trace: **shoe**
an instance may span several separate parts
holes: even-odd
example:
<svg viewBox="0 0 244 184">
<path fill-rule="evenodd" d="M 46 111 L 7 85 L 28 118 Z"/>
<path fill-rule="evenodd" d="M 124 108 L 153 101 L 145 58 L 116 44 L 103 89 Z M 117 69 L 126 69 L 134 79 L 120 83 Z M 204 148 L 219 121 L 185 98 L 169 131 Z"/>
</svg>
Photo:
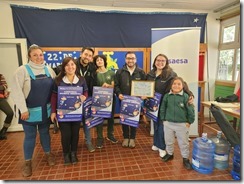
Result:
<svg viewBox="0 0 244 184">
<path fill-rule="evenodd" d="M 129 139 L 124 139 L 122 143 L 122 147 L 128 147 L 129 145 Z"/>
<path fill-rule="evenodd" d="M 57 134 L 59 130 L 59 128 L 58 127 L 54 127 L 53 130 L 53 134 Z"/>
<path fill-rule="evenodd" d="M 184 158 L 183 159 L 183 164 L 186 169 L 191 170 L 192 168 L 192 166 L 189 160 L 190 159 Z"/>
<path fill-rule="evenodd" d="M 25 162 L 22 169 L 22 174 L 24 177 L 28 177 L 32 175 L 32 165 L 31 160 L 27 160 L 29 161 L 25 161 Z"/>
<path fill-rule="evenodd" d="M 158 151 L 159 149 L 159 148 L 153 145 L 152 148 L 153 151 Z"/>
<path fill-rule="evenodd" d="M 63 154 L 64 156 L 64 165 L 70 165 L 71 163 L 71 157 L 70 153 L 65 153 Z"/>
<path fill-rule="evenodd" d="M 72 164 L 77 164 L 78 160 L 76 152 L 71 152 L 71 160 Z"/>
<path fill-rule="evenodd" d="M 46 153 L 46 157 L 48 165 L 50 166 L 54 166 L 55 164 L 55 156 L 51 153 Z"/>
<path fill-rule="evenodd" d="M 91 144 L 87 144 L 87 148 L 89 152 L 94 152 L 95 150 L 94 146 Z"/>
<path fill-rule="evenodd" d="M 167 154 L 162 158 L 164 162 L 166 162 L 173 159 L 174 155 L 171 155 Z"/>
<path fill-rule="evenodd" d="M 116 138 L 112 137 L 106 137 L 106 139 L 114 144 L 118 143 L 118 140 Z"/>
<path fill-rule="evenodd" d="M 166 151 L 161 149 L 159 149 L 159 156 L 162 158 L 166 155 Z"/>
<path fill-rule="evenodd" d="M 7 138 L 6 133 L 8 128 L 7 127 L 3 127 L 0 132 L 0 140 L 8 139 Z"/>
<path fill-rule="evenodd" d="M 135 139 L 130 139 L 129 142 L 129 147 L 131 148 L 135 148 Z"/>
<path fill-rule="evenodd" d="M 101 149 L 103 146 L 103 139 L 99 139 L 101 138 L 97 139 L 97 143 L 96 148 L 97 148 Z"/>
</svg>

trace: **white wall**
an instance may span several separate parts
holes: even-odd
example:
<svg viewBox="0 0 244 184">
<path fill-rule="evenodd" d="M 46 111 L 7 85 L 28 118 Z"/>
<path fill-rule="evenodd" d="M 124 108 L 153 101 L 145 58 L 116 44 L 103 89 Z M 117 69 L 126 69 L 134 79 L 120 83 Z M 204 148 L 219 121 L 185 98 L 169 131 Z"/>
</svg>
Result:
<svg viewBox="0 0 244 184">
<path fill-rule="evenodd" d="M 204 13 L 208 13 L 207 20 L 207 27 L 206 42 L 208 46 L 208 50 L 207 54 L 205 58 L 205 68 L 204 77 L 205 81 L 207 81 L 205 89 L 205 100 L 209 100 L 208 93 L 210 93 L 210 100 L 213 100 L 214 96 L 214 85 L 217 69 L 218 47 L 219 32 L 219 28 L 220 22 L 215 19 L 219 18 L 219 14 L 209 12 L 186 10 L 185 11 L 181 10 L 157 9 L 143 9 L 145 10 L 133 8 L 129 9 L 127 7 L 127 11 L 152 12 L 181 12 Z M 111 10 L 125 10 L 122 8 L 114 8 L 98 7 L 70 5 L 42 3 L 38 3 L 30 2 L 32 3 L 25 2 L 19 3 L 8 1 L 4 2 L 0 2 L 0 38 L 15 38 L 14 28 L 13 23 L 12 16 L 12 12 L 9 4 L 23 5 L 28 6 L 32 6 L 50 9 L 69 8 L 76 8 L 92 10 L 106 11 Z M 2 58 L 0 62 L 0 72 L 9 70 L 2 65 L 1 62 L 6 62 Z M 0 125 L 1 127 L 3 117 L 0 111 Z M 207 67 L 209 70 L 209 80 L 207 77 Z M 8 62 L 16 62 L 16 60 L 8 60 Z M 207 90 L 209 85 L 209 91 Z M 206 64 L 208 60 L 208 65 Z"/>
</svg>

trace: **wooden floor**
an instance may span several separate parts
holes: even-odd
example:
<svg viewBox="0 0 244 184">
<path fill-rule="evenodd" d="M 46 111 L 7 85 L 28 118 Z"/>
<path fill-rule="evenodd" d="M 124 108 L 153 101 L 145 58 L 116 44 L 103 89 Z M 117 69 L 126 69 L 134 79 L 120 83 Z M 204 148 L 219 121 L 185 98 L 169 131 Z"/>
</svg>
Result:
<svg viewBox="0 0 244 184">
<path fill-rule="evenodd" d="M 97 180 L 105 180 L 122 181 L 127 180 L 132 181 L 136 180 L 145 181 L 155 181 L 159 180 L 172 181 L 184 181 L 188 180 L 201 181 L 212 181 L 216 182 L 223 181 L 233 181 L 230 173 L 232 169 L 232 161 L 233 150 L 230 154 L 230 165 L 228 169 L 224 170 L 219 170 L 215 169 L 212 174 L 207 175 L 198 173 L 194 170 L 186 170 L 183 166 L 181 156 L 176 141 L 175 148 L 174 159 L 166 163 L 162 161 L 157 152 L 151 150 L 152 142 L 153 139 L 150 135 L 149 126 L 145 126 L 142 122 L 137 129 L 136 144 L 136 148 L 132 149 L 128 148 L 122 148 L 121 144 L 122 138 L 122 129 L 120 124 L 115 124 L 115 137 L 121 141 L 117 144 L 113 144 L 105 140 L 103 149 L 96 149 L 94 153 L 89 153 L 85 145 L 83 130 L 81 128 L 80 135 L 78 153 L 78 157 L 79 161 L 77 165 L 63 166 L 63 160 L 62 149 L 60 141 L 60 132 L 57 134 L 53 134 L 50 128 L 52 151 L 56 157 L 56 165 L 52 167 L 48 166 L 45 160 L 44 153 L 41 147 L 39 137 L 37 137 L 33 161 L 33 176 L 26 178 L 24 178 L 21 173 L 21 167 L 23 163 L 23 144 L 24 132 L 7 133 L 7 140 L 0 140 L 0 179 L 3 180 L 80 180 L 84 181 Z M 95 128 L 91 130 L 93 144 L 96 140 L 96 135 Z M 104 131 L 104 137 L 106 134 L 106 125 Z M 192 140 L 190 143 L 192 150 Z"/>
</svg>

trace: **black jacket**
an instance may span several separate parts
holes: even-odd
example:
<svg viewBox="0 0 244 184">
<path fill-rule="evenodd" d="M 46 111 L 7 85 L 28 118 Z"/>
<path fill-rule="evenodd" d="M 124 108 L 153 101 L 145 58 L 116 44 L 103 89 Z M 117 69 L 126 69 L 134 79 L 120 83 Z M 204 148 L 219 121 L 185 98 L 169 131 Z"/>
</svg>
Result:
<svg viewBox="0 0 244 184">
<path fill-rule="evenodd" d="M 126 65 L 124 65 L 123 68 L 119 69 L 116 73 L 115 78 L 115 92 L 118 97 L 120 95 L 118 94 L 129 95 L 131 94 L 131 84 L 132 80 L 146 80 L 146 73 L 140 68 L 136 65 L 136 67 L 132 75 L 130 75 L 130 72 L 128 70 Z"/>
</svg>

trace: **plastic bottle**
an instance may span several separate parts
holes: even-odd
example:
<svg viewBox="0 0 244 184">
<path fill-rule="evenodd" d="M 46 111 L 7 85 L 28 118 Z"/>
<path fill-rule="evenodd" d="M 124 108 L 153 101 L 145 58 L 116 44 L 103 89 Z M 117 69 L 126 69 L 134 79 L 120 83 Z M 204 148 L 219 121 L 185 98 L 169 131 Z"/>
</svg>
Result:
<svg viewBox="0 0 244 184">
<path fill-rule="evenodd" d="M 233 164 L 233 168 L 231 172 L 232 178 L 235 180 L 240 180 L 240 145 L 236 145 L 234 148 Z"/>
<path fill-rule="evenodd" d="M 207 138 L 207 133 L 203 133 L 202 136 L 203 137 L 199 137 L 193 140 L 192 162 L 192 165 L 193 169 L 200 173 L 205 174 L 209 174 L 213 172 L 214 166 L 214 157 L 215 145 L 211 140 Z"/>
<path fill-rule="evenodd" d="M 223 170 L 227 169 L 229 166 L 229 159 L 230 145 L 228 141 L 226 139 L 222 138 L 222 131 L 218 131 L 216 137 L 210 139 L 215 143 L 216 149 L 215 147 L 214 160 L 214 167 L 218 169 Z"/>
</svg>

